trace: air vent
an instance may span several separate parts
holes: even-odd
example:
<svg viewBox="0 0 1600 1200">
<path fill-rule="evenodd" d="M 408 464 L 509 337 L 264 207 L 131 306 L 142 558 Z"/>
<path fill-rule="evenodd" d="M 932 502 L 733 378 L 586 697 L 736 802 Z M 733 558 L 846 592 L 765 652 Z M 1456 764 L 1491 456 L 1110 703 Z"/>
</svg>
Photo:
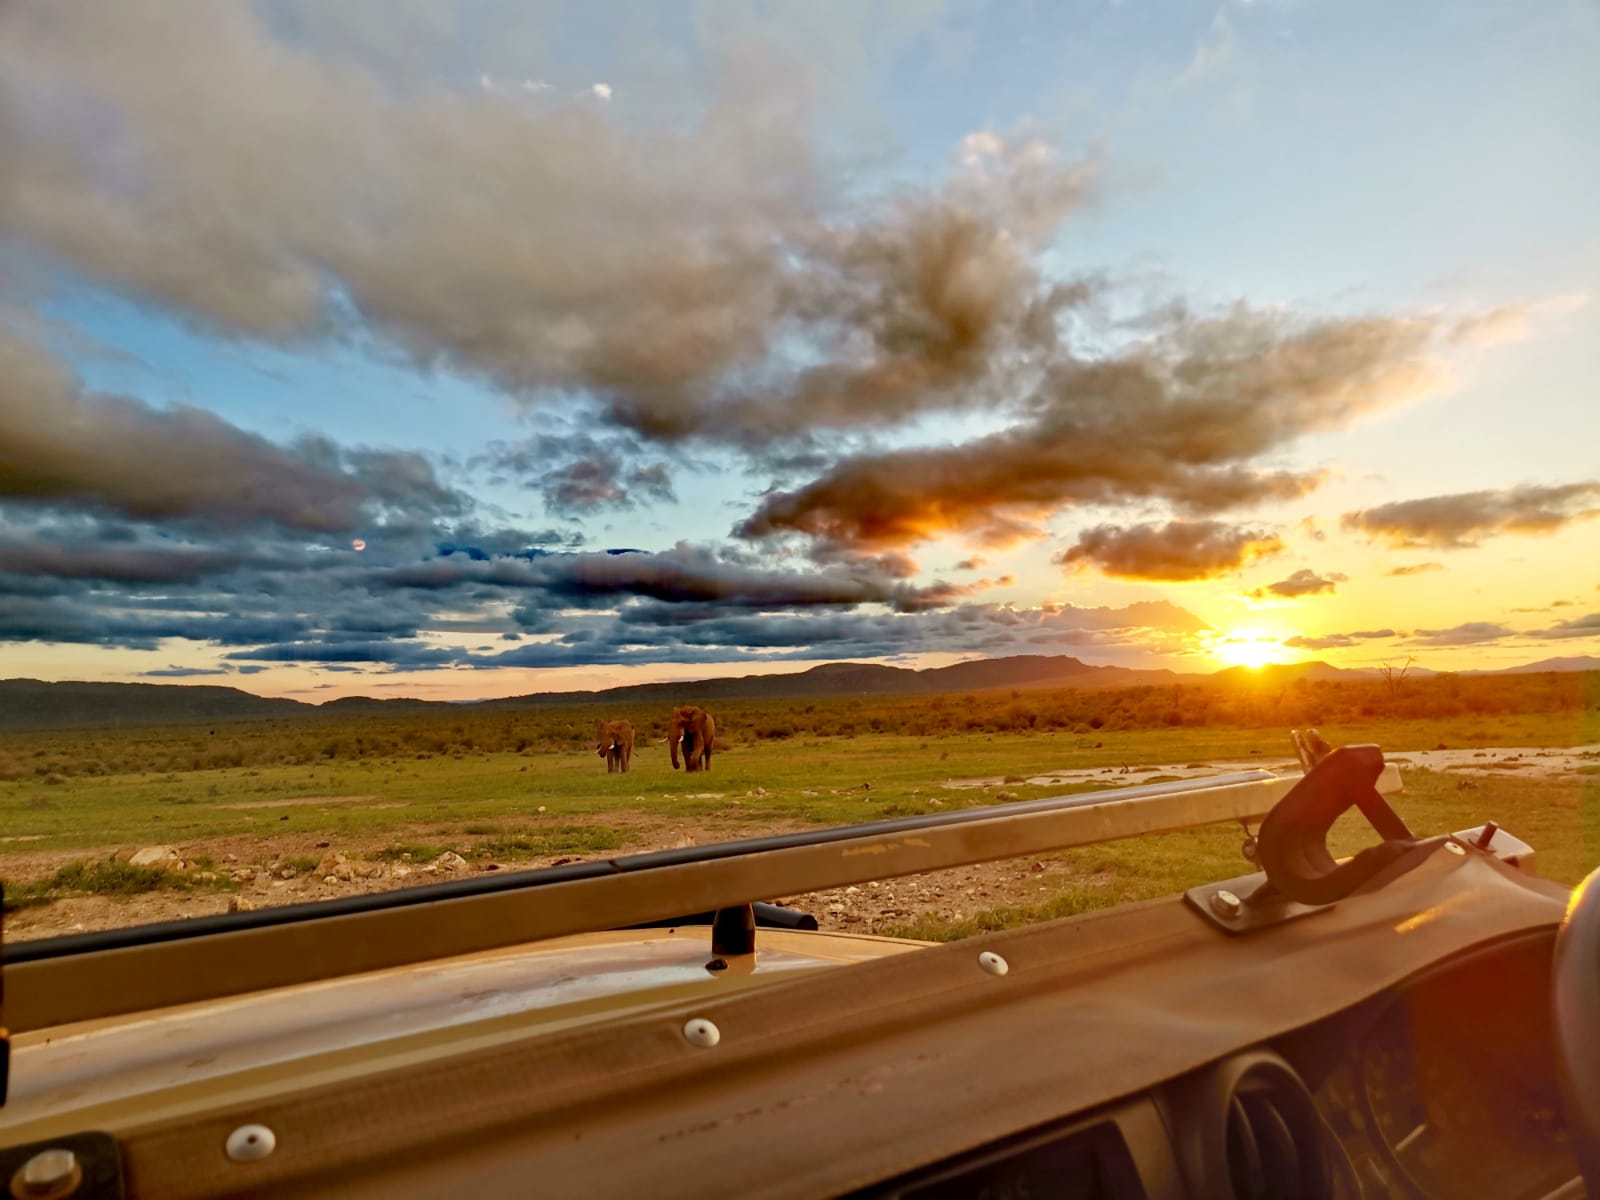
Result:
<svg viewBox="0 0 1600 1200">
<path fill-rule="evenodd" d="M 1226 1131 L 1226 1159 L 1233 1196 L 1240 1200 L 1272 1200 L 1277 1197 L 1332 1198 L 1334 1192 L 1323 1127 L 1310 1096 L 1297 1076 L 1285 1078 L 1277 1072 L 1253 1069 L 1238 1082 L 1229 1101 Z"/>
<path fill-rule="evenodd" d="M 1192 1194 L 1244 1200 L 1337 1200 L 1346 1194 L 1338 1179 L 1347 1177 L 1348 1161 L 1324 1124 L 1305 1085 L 1290 1065 L 1273 1052 L 1253 1051 L 1226 1060 L 1175 1085 L 1169 1097 L 1170 1112 Z"/>
</svg>

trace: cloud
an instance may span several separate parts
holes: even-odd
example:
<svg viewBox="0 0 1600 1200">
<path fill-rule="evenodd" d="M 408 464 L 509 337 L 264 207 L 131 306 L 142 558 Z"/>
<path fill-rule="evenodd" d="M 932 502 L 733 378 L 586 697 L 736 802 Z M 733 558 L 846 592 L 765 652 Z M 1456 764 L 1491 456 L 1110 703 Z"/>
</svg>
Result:
<svg viewBox="0 0 1600 1200">
<path fill-rule="evenodd" d="M 1183 308 L 1159 314 L 1156 332 L 1126 350 L 1097 357 L 1064 356 L 1051 364 L 1026 404 L 1028 418 L 1010 429 L 957 446 L 907 449 L 850 457 L 802 488 L 771 493 L 734 532 L 750 539 L 795 533 L 836 545 L 895 548 L 957 531 L 990 545 L 1037 535 L 1039 521 L 1064 505 L 1163 500 L 1192 515 L 1302 495 L 1317 485 L 1319 475 L 1260 469 L 1255 461 L 1310 432 L 1334 428 L 1423 388 L 1433 378 L 1424 353 L 1435 326 L 1425 318 L 1334 320 L 1308 324 L 1239 306 L 1219 317 L 1193 318 Z"/>
<path fill-rule="evenodd" d="M 1264 589 L 1256 589 L 1254 594 L 1258 596 L 1267 593 L 1287 598 L 1334 593 L 1337 584 L 1347 580 L 1347 576 L 1337 573 L 1330 573 L 1324 576 L 1310 569 L 1303 568 L 1296 571 L 1285 579 L 1266 585 Z"/>
<path fill-rule="evenodd" d="M 1533 303 L 1504 305 L 1462 319 L 1451 332 L 1451 340 L 1458 344 L 1482 348 L 1524 340 L 1531 335 L 1530 320 L 1537 317 L 1569 313 L 1585 307 L 1589 298 L 1586 293 L 1569 293 Z"/>
<path fill-rule="evenodd" d="M 1084 647 L 1141 647 L 1184 637 L 1206 626 L 1190 613 L 1164 602 L 1114 609 L 1077 609 L 1070 605 L 1020 610 L 998 605 L 974 605 L 920 612 L 815 611 L 767 613 L 718 611 L 709 606 L 686 613 L 681 606 L 654 604 L 629 607 L 616 617 L 603 617 L 492 653 L 396 641 L 306 641 L 271 644 L 233 652 L 227 658 L 234 662 L 388 663 L 403 668 L 539 669 L 616 664 L 686 663 L 755 663 L 805 660 L 883 658 L 936 651 L 991 654 L 1061 652 Z"/>
<path fill-rule="evenodd" d="M 610 120 L 611 84 L 595 83 L 573 103 L 512 103 L 496 69 L 456 91 L 401 73 L 351 47 L 349 23 L 334 19 L 335 38 L 292 38 L 250 5 L 181 0 L 151 13 L 120 6 L 95 15 L 25 0 L 0 8 L 0 147 L 9 186 L 0 195 L 0 229 L 91 281 L 222 332 L 287 345 L 369 333 L 425 368 L 452 368 L 487 377 L 527 404 L 565 404 L 584 391 L 615 420 L 654 439 L 754 442 L 835 427 L 882 426 L 909 412 L 960 407 L 1026 362 L 1052 335 L 1052 317 L 1078 293 L 1042 283 L 1032 260 L 1090 187 L 1091 169 L 1058 161 L 1037 142 L 995 135 L 954 165 L 948 185 L 929 196 L 855 196 L 855 179 L 825 170 L 814 119 L 827 93 L 805 51 L 772 37 L 711 48 L 706 98 Z M 207 52 L 169 61 L 178 44 L 206 45 Z M 299 4 L 299 21 L 329 22 Z"/>
<path fill-rule="evenodd" d="M 208 411 L 193 407 L 153 408 L 135 399 L 89 393 L 47 353 L 0 330 L 0 500 L 37 505 L 72 505 L 142 519 L 196 520 L 232 526 L 263 522 L 314 532 L 347 532 L 377 518 L 381 509 L 430 516 L 461 511 L 466 500 L 441 485 L 426 460 L 416 454 L 362 449 L 340 450 L 325 439 L 309 438 L 287 448 L 237 428 Z"/>
<path fill-rule="evenodd" d="M 1172 86 L 1177 88 L 1198 82 L 1216 73 L 1232 60 L 1237 50 L 1237 39 L 1225 9 L 1219 8 L 1205 34 L 1196 46 L 1188 65 L 1174 78 Z"/>
<path fill-rule="evenodd" d="M 1582 617 L 1562 621 L 1551 627 L 1530 633 L 1529 637 L 1557 639 L 1578 638 L 1591 638 L 1600 639 L 1600 613 L 1592 613 Z"/>
<path fill-rule="evenodd" d="M 1561 485 L 1524 485 L 1507 489 L 1451 494 L 1390 503 L 1344 514 L 1342 527 L 1399 548 L 1457 549 L 1475 547 L 1483 538 L 1508 534 L 1551 534 L 1574 522 L 1600 517 L 1600 480 Z"/>
<path fill-rule="evenodd" d="M 1420 563 L 1396 566 L 1387 571 L 1386 575 L 1393 577 L 1405 577 L 1445 570 L 1444 564 L 1434 561 L 1426 561 Z"/>
<path fill-rule="evenodd" d="M 1513 636 L 1513 631 L 1503 624 L 1480 621 L 1464 623 L 1447 629 L 1427 630 L 1418 630 L 1407 644 L 1417 646 L 1448 647 L 1479 644 Z"/>
<path fill-rule="evenodd" d="M 1077 542 L 1054 560 L 1065 565 L 1092 565 L 1111 576 L 1134 579 L 1173 581 L 1191 581 L 1222 576 L 1256 559 L 1282 551 L 1281 539 L 1265 531 L 1231 527 L 1217 521 L 1173 521 L 1164 525 L 1144 524 L 1127 527 L 1102 525 L 1083 531 Z"/>
<path fill-rule="evenodd" d="M 497 480 L 511 479 L 540 491 L 547 512 L 558 514 L 580 514 L 602 510 L 634 508 L 643 500 L 673 504 L 677 499 L 668 465 L 660 460 L 646 461 L 638 441 L 625 437 L 598 438 L 583 434 L 565 435 L 539 434 L 517 443 L 495 442 L 475 462 L 489 466 Z"/>
<path fill-rule="evenodd" d="M 1295 635 L 1284 640 L 1283 644 L 1290 648 L 1314 650 L 1322 650 L 1354 646 L 1365 640 L 1386 639 L 1398 636 L 1395 630 L 1387 628 L 1346 633 L 1332 633 L 1320 635 Z"/>
</svg>

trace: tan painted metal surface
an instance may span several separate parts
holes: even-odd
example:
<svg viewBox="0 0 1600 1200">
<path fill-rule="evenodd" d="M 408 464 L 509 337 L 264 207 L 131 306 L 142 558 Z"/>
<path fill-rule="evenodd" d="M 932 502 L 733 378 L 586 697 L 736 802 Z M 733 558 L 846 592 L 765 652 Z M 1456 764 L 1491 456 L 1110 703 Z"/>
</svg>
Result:
<svg viewBox="0 0 1600 1200">
<path fill-rule="evenodd" d="M 0 1110 L 0 1146 L 88 1127 L 111 1128 L 133 1118 L 145 1120 L 164 1103 L 160 1093 L 210 1084 L 241 1073 L 306 1074 L 383 1055 L 424 1054 L 469 1032 L 477 1039 L 501 1031 L 523 1036 L 619 1017 L 664 1003 L 722 996 L 794 975 L 918 949 L 920 942 L 762 929 L 756 955 L 729 959 L 727 969 L 708 973 L 709 929 L 682 928 L 590 934 L 266 992 L 24 1034 L 15 1041 L 10 1098 Z"/>
<path fill-rule="evenodd" d="M 693 998 L 599 1022 L 528 1033 L 463 1026 L 454 1040 L 399 1058 L 374 1052 L 323 1071 L 202 1090 L 120 1125 L 132 1196 L 195 1197 L 243 1194 L 322 1196 L 511 1196 L 566 1195 L 809 1197 L 835 1195 L 1059 1117 L 1128 1097 L 1227 1054 L 1330 1016 L 1460 951 L 1511 936 L 1552 934 L 1565 909 L 1566 889 L 1521 874 L 1487 855 L 1436 853 L 1380 891 L 1349 898 L 1308 917 L 1237 939 L 1216 931 L 1179 901 L 1159 901 L 819 972 L 774 973 L 784 984 Z M 219 1150 L 231 1128 L 258 1120 L 276 1131 L 277 1151 L 260 1163 L 231 1164 Z M 694 1047 L 682 1034 L 690 1016 L 714 1021 L 722 1036 L 713 1048 Z M 1010 966 L 1003 976 L 981 969 L 979 950 L 998 952 Z"/>
</svg>

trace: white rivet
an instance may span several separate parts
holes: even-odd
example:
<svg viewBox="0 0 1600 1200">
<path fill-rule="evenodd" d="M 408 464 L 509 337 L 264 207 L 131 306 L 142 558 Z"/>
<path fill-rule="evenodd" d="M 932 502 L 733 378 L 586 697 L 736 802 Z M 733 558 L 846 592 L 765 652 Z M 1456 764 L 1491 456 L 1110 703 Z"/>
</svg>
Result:
<svg viewBox="0 0 1600 1200">
<path fill-rule="evenodd" d="M 693 1045 L 707 1048 L 716 1046 L 720 1040 L 720 1031 L 714 1023 L 705 1018 L 695 1018 L 688 1021 L 683 1028 L 683 1036 Z"/>
<path fill-rule="evenodd" d="M 257 1161 L 270 1155 L 276 1147 L 276 1136 L 270 1128 L 259 1124 L 247 1124 L 235 1129 L 228 1137 L 225 1148 L 228 1157 L 237 1162 Z"/>
<path fill-rule="evenodd" d="M 1458 856 L 1464 856 L 1466 852 L 1464 848 L 1456 842 L 1451 841 L 1444 844 L 1447 851 Z"/>
<path fill-rule="evenodd" d="M 978 957 L 979 964 L 983 970 L 994 975 L 1001 976 L 1007 974 L 1009 967 L 1008 962 L 1001 956 L 991 951 L 983 951 Z"/>
</svg>

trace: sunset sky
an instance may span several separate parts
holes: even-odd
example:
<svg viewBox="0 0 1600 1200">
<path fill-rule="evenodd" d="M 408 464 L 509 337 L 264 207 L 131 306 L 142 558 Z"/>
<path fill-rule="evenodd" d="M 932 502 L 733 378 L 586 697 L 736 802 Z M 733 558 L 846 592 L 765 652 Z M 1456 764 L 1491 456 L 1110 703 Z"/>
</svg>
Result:
<svg viewBox="0 0 1600 1200">
<path fill-rule="evenodd" d="M 450 0 L 12 0 L 0 8 L 0 677 L 211 682 L 316 700 L 351 694 L 468 698 L 872 660 L 919 666 L 1024 652 L 1195 672 L 1260 660 L 1481 669 L 1600 651 L 1600 11 L 1590 0 L 1407 5 L 1279 0 L 1222 3 L 540 3 Z"/>
</svg>

